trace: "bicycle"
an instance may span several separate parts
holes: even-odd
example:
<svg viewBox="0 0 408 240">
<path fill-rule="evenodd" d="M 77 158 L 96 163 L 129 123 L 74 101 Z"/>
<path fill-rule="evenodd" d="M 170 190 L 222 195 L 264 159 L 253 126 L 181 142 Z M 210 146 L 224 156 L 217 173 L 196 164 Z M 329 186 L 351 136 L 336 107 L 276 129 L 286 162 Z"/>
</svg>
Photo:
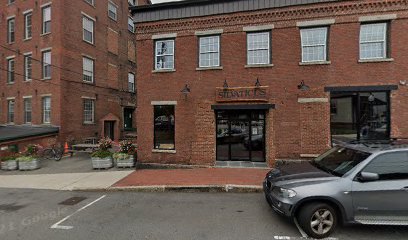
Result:
<svg viewBox="0 0 408 240">
<path fill-rule="evenodd" d="M 63 147 L 57 147 L 56 144 L 54 144 L 50 146 L 52 147 L 45 148 L 43 151 L 42 156 L 46 159 L 52 159 L 56 161 L 60 161 L 62 157 L 64 152 Z"/>
</svg>

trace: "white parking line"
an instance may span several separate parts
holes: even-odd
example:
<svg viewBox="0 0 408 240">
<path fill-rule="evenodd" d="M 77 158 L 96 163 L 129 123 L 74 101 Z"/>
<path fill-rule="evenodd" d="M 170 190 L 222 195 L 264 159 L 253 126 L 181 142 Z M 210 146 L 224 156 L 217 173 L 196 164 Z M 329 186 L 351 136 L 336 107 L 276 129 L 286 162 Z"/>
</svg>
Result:
<svg viewBox="0 0 408 240">
<path fill-rule="evenodd" d="M 75 212 L 64 218 L 58 222 L 54 224 L 49 228 L 54 229 L 59 229 L 68 230 L 73 229 L 73 226 L 68 226 L 58 225 L 60 224 L 68 219 L 74 215 L 88 207 L 106 197 L 106 195 L 104 195 L 100 197 L 92 202 L 77 210 Z"/>
</svg>

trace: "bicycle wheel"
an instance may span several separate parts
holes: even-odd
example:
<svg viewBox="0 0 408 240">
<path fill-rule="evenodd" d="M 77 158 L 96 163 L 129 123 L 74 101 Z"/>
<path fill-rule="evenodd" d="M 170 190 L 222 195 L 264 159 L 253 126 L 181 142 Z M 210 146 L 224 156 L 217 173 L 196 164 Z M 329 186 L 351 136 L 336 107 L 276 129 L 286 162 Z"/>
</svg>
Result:
<svg viewBox="0 0 408 240">
<path fill-rule="evenodd" d="M 42 156 L 44 157 L 42 158 L 48 159 L 52 159 L 54 154 L 53 155 L 52 149 L 45 149 L 43 152 Z"/>
<path fill-rule="evenodd" d="M 63 151 L 60 149 L 53 149 L 53 159 L 56 161 L 60 161 L 63 155 Z"/>
</svg>

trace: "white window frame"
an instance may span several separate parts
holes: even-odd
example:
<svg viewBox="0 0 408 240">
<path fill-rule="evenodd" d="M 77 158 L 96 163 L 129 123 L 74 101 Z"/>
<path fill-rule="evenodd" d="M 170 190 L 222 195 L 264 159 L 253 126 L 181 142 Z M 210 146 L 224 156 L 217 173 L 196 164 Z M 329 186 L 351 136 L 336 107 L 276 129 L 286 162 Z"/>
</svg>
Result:
<svg viewBox="0 0 408 240">
<path fill-rule="evenodd" d="M 46 5 L 48 6 L 44 6 L 41 8 L 42 16 L 42 34 L 46 34 L 51 33 L 51 13 L 52 15 L 51 9 L 51 5 Z M 48 22 L 50 25 L 49 31 L 46 32 L 46 26 Z M 47 17 L 46 12 L 47 9 L 49 9 L 49 17 Z"/>
<path fill-rule="evenodd" d="M 28 81 L 32 80 L 32 53 L 25 53 L 24 56 L 24 81 Z"/>
<path fill-rule="evenodd" d="M 51 79 L 52 73 L 52 57 L 51 50 L 49 49 L 42 51 L 42 79 Z M 46 75 L 48 66 L 49 68 L 49 75 Z M 49 61 L 47 61 L 47 56 L 49 53 Z"/>
<path fill-rule="evenodd" d="M 134 23 L 133 18 L 129 16 L 128 19 L 128 30 L 133 33 L 135 32 L 135 27 Z"/>
<path fill-rule="evenodd" d="M 51 122 L 51 112 L 52 108 L 51 101 L 51 96 L 46 96 L 42 97 L 42 123 L 45 124 L 50 124 Z M 47 104 L 46 100 L 49 100 L 49 106 L 45 105 Z M 50 108 L 47 108 L 48 107 Z"/>
<path fill-rule="evenodd" d="M 204 36 L 200 36 L 199 39 L 199 67 L 202 68 L 218 67 L 221 66 L 220 51 L 221 39 L 220 35 L 208 35 Z M 202 40 L 205 39 L 210 39 L 212 38 L 216 38 L 218 39 L 218 43 L 217 50 L 215 51 L 211 51 L 201 52 L 201 48 Z M 204 55 L 208 54 L 212 54 L 213 53 L 217 53 L 218 61 L 218 65 L 211 65 L 211 64 L 207 66 L 203 65 L 201 65 L 201 57 Z"/>
<path fill-rule="evenodd" d="M 329 27 L 327 26 L 322 26 L 320 27 L 301 28 L 300 30 L 301 40 L 301 44 L 302 60 L 301 58 L 302 63 L 303 63 L 323 62 L 328 61 L 327 47 L 328 45 L 328 35 Z M 302 33 L 311 30 L 315 30 L 318 29 L 324 29 L 325 31 L 325 40 L 324 44 L 311 44 L 307 45 L 303 43 L 303 38 L 304 38 Z M 324 51 L 323 53 L 324 59 L 309 60 L 307 62 L 304 57 L 304 49 L 310 47 L 320 47 L 318 46 L 322 46 L 324 47 Z"/>
<path fill-rule="evenodd" d="M 15 17 L 11 17 L 7 19 L 7 42 L 10 44 L 15 42 L 15 30 L 16 26 L 15 25 Z"/>
<path fill-rule="evenodd" d="M 390 23 L 384 22 L 377 22 L 375 23 L 364 23 L 360 25 L 359 45 L 359 58 L 360 60 L 379 59 L 383 59 L 387 58 L 388 52 L 387 50 L 388 46 L 388 24 Z M 365 41 L 363 42 L 361 38 L 362 34 L 361 33 L 363 29 L 364 26 L 373 25 L 381 25 L 379 24 L 384 25 L 384 32 L 382 41 Z M 374 43 L 383 43 L 383 48 L 384 56 L 380 57 L 370 57 L 362 58 L 361 53 L 362 53 L 361 49 L 363 44 L 372 44 Z"/>
<path fill-rule="evenodd" d="M 15 0 L 8 0 L 8 5 L 15 3 Z"/>
<path fill-rule="evenodd" d="M 95 61 L 94 59 L 89 57 L 83 56 L 83 82 L 90 83 L 94 83 L 95 79 L 95 72 L 94 74 L 95 68 Z M 91 77 L 91 81 L 86 80 L 84 76 Z M 90 66 L 87 66 L 87 65 L 89 62 Z"/>
<path fill-rule="evenodd" d="M 174 70 L 175 68 L 175 40 L 173 39 L 159 39 L 155 41 L 155 46 L 154 50 L 155 56 L 155 70 Z M 158 45 L 159 43 L 163 43 L 161 42 L 172 42 L 173 44 L 173 51 L 170 55 L 169 53 L 159 54 L 157 53 Z M 168 56 L 172 56 L 173 64 L 172 68 L 158 67 L 158 57 L 165 57 Z"/>
<path fill-rule="evenodd" d="M 95 20 L 86 15 L 83 15 L 82 18 L 83 36 L 83 41 L 87 42 L 91 44 L 94 44 L 95 41 L 94 40 L 95 21 Z M 87 40 L 85 36 L 85 31 L 90 32 L 92 37 L 91 41 Z M 91 29 L 89 29 L 88 25 L 87 27 L 87 23 L 92 24 Z"/>
<path fill-rule="evenodd" d="M 131 92 L 135 92 L 135 74 L 130 72 L 128 74 L 128 91 Z"/>
<path fill-rule="evenodd" d="M 83 123 L 86 124 L 94 124 L 95 122 L 95 99 L 89 98 L 83 98 Z M 91 103 L 91 109 L 86 109 L 86 103 Z M 91 117 L 91 119 L 87 118 L 90 117 Z"/>
<path fill-rule="evenodd" d="M 8 99 L 7 102 L 7 121 L 9 124 L 13 124 L 15 120 L 15 100 L 14 98 L 12 99 Z"/>
<path fill-rule="evenodd" d="M 118 8 L 116 4 L 110 1 L 108 1 L 108 17 L 113 20 L 116 21 L 117 21 L 118 15 Z M 112 16 L 110 15 L 111 11 L 114 15 Z"/>
<path fill-rule="evenodd" d="M 31 11 L 24 14 L 24 40 L 27 40 L 32 38 L 32 13 Z M 28 24 L 28 17 L 30 17 L 30 24 Z"/>
<path fill-rule="evenodd" d="M 247 32 L 247 65 L 260 65 L 271 64 L 271 31 L 261 31 L 257 32 Z M 250 45 L 249 38 L 250 35 L 256 35 L 258 34 L 267 34 L 268 36 L 268 47 L 266 48 L 260 48 L 262 47 L 256 48 L 250 48 L 249 45 Z M 261 50 L 263 50 L 267 50 L 268 53 L 267 62 L 259 63 L 250 63 L 249 60 L 249 52 L 263 51 Z"/>
<path fill-rule="evenodd" d="M 30 97 L 24 97 L 23 99 L 24 115 L 24 123 L 27 124 L 31 124 L 32 122 L 32 98 Z M 28 112 L 30 117 L 29 122 L 28 120 Z M 29 107 L 28 109 L 27 104 L 29 101 Z"/>
<path fill-rule="evenodd" d="M 7 83 L 10 84 L 14 84 L 15 82 L 15 58 L 13 57 L 9 58 L 7 58 Z"/>
<path fill-rule="evenodd" d="M 94 6 L 94 0 L 84 0 L 84 1 L 93 6 Z"/>
</svg>

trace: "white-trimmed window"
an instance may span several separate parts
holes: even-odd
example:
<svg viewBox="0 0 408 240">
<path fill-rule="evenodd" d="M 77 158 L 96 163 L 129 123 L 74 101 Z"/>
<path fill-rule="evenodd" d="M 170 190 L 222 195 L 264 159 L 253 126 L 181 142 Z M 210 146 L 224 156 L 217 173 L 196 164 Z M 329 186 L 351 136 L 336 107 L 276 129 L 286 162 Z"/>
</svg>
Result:
<svg viewBox="0 0 408 240">
<path fill-rule="evenodd" d="M 8 43 L 14 43 L 15 41 L 15 18 L 11 18 L 7 20 L 7 39 Z"/>
<path fill-rule="evenodd" d="M 85 0 L 86 2 L 93 6 L 94 4 L 94 0 Z"/>
<path fill-rule="evenodd" d="M 15 60 L 14 58 L 10 58 L 8 59 L 7 60 L 7 83 L 11 84 L 15 82 Z"/>
<path fill-rule="evenodd" d="M 302 58 L 302 62 L 312 62 L 327 61 L 327 37 L 328 27 L 320 27 L 316 28 L 305 28 L 300 30 L 301 36 Z"/>
<path fill-rule="evenodd" d="M 47 124 L 51 123 L 51 97 L 47 96 L 42 98 L 42 112 L 43 114 L 42 119 L 42 123 Z"/>
<path fill-rule="evenodd" d="M 83 16 L 83 40 L 92 44 L 94 43 L 94 21 L 91 19 L 85 16 Z"/>
<path fill-rule="evenodd" d="M 30 39 L 32 36 L 32 12 L 31 12 L 24 14 L 24 39 Z"/>
<path fill-rule="evenodd" d="M 50 79 L 51 77 L 51 51 L 49 50 L 47 50 L 42 52 L 42 78 L 45 79 Z"/>
<path fill-rule="evenodd" d="M 270 64 L 270 32 L 250 32 L 252 33 L 247 33 L 247 64 L 249 65 L 266 64 Z"/>
<path fill-rule="evenodd" d="M 32 104 L 31 100 L 33 100 L 30 98 L 24 98 L 24 123 L 27 124 L 31 123 L 32 121 Z"/>
<path fill-rule="evenodd" d="M 131 73 L 128 73 L 128 91 L 131 92 L 135 92 L 135 74 Z"/>
<path fill-rule="evenodd" d="M 128 17 L 128 30 L 133 33 L 135 32 L 135 28 L 133 19 L 131 18 L 133 17 Z"/>
<path fill-rule="evenodd" d="M 8 4 L 11 4 L 15 2 L 15 0 L 8 0 Z"/>
<path fill-rule="evenodd" d="M 10 99 L 9 101 L 8 99 L 8 113 L 7 117 L 8 117 L 7 119 L 8 123 L 14 123 L 14 117 L 15 113 L 14 115 L 15 107 L 15 101 L 14 99 Z"/>
<path fill-rule="evenodd" d="M 216 35 L 218 36 L 208 36 L 200 37 L 199 40 L 199 67 L 213 67 L 220 66 L 220 36 Z"/>
<path fill-rule="evenodd" d="M 95 113 L 94 109 L 95 105 L 95 100 L 93 99 L 83 99 L 84 114 L 83 119 L 84 117 L 84 123 L 89 124 L 95 123 L 94 122 L 94 117 Z"/>
<path fill-rule="evenodd" d="M 387 23 L 372 23 L 370 24 L 362 24 L 360 28 L 360 59 L 379 59 L 387 57 Z"/>
<path fill-rule="evenodd" d="M 32 78 L 32 55 L 31 53 L 29 54 L 25 54 L 24 57 L 24 80 L 27 81 L 31 80 Z"/>
<path fill-rule="evenodd" d="M 51 31 L 51 6 L 47 6 L 42 8 L 42 34 L 50 33 Z"/>
<path fill-rule="evenodd" d="M 117 6 L 113 3 L 109 1 L 108 4 L 108 14 L 109 18 L 113 19 L 113 20 L 117 21 Z"/>
<path fill-rule="evenodd" d="M 90 58 L 86 57 L 83 57 L 83 81 L 89 83 L 93 83 L 94 81 L 94 60 Z"/>
<path fill-rule="evenodd" d="M 156 70 L 167 69 L 174 69 L 174 40 L 157 40 L 155 44 L 155 68 Z"/>
</svg>

